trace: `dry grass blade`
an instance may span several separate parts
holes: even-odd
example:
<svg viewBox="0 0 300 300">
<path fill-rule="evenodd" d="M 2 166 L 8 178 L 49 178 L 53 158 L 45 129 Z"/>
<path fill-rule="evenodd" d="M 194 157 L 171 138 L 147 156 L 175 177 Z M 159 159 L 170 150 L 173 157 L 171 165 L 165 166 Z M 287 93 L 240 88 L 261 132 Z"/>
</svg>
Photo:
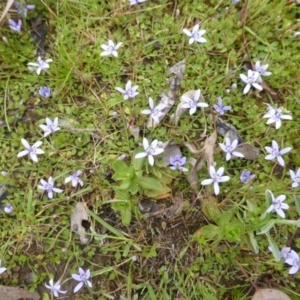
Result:
<svg viewBox="0 0 300 300">
<path fill-rule="evenodd" d="M 8 12 L 11 6 L 13 5 L 14 1 L 15 0 L 8 0 L 5 8 L 3 12 L 2 13 L 0 20 L 0 24 Z"/>
</svg>

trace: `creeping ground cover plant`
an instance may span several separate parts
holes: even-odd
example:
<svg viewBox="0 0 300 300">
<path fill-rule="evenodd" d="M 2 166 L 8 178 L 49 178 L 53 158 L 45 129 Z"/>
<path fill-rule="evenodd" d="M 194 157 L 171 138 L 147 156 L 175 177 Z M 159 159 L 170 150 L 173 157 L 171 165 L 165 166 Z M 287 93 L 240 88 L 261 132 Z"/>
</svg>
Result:
<svg viewBox="0 0 300 300">
<path fill-rule="evenodd" d="M 167 0 L 81 1 L 54 0 L 25 2 L 9 1 L 1 6 L 0 87 L 2 109 L 0 114 L 1 162 L 0 183 L 0 295 L 15 294 L 17 299 L 144 299 L 254 299 L 258 291 L 282 292 L 288 299 L 300 299 L 300 213 L 299 98 L 299 1 L 227 1 L 171 1 Z"/>
</svg>

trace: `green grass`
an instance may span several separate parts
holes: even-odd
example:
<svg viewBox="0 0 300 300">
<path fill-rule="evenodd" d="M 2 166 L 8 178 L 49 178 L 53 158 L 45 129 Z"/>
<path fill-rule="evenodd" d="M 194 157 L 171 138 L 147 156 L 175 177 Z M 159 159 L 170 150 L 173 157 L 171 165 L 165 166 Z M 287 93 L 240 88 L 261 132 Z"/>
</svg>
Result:
<svg viewBox="0 0 300 300">
<path fill-rule="evenodd" d="M 260 287 L 280 288 L 293 299 L 299 299 L 299 272 L 290 276 L 283 262 L 276 262 L 268 249 L 268 237 L 281 248 L 287 245 L 299 253 L 300 243 L 298 224 L 291 224 L 273 213 L 264 218 L 260 218 L 270 204 L 265 195 L 266 190 L 271 190 L 275 196 L 286 195 L 290 209 L 286 212 L 287 220 L 298 221 L 300 212 L 293 199 L 299 197 L 299 188 L 292 190 L 289 169 L 296 170 L 300 167 L 298 148 L 300 141 L 298 120 L 300 113 L 299 37 L 293 37 L 293 33 L 299 30 L 299 5 L 283 1 L 251 0 L 247 8 L 245 25 L 240 20 L 244 2 L 233 5 L 230 0 L 180 1 L 156 0 L 130 7 L 127 1 L 83 1 L 35 1 L 36 9 L 28 12 L 20 34 L 10 30 L 6 19 L 0 30 L 9 43 L 0 43 L 0 120 L 7 125 L 0 127 L 1 151 L 1 169 L 9 173 L 0 179 L 1 183 L 10 185 L 8 198 L 3 202 L 14 205 L 13 214 L 0 214 L 1 260 L 8 273 L 0 281 L 4 285 L 22 285 L 28 289 L 43 293 L 43 299 L 52 299 L 44 284 L 51 278 L 62 281 L 62 289 L 71 294 L 75 285 L 70 275 L 81 267 L 92 271 L 92 289 L 82 288 L 75 299 L 235 299 L 250 299 L 254 292 L 250 280 Z M 214 159 L 218 167 L 223 166 L 231 179 L 220 187 L 220 194 L 214 198 L 212 186 L 201 187 L 200 182 L 209 177 L 204 166 L 198 173 L 197 194 L 189 185 L 185 175 L 171 170 L 157 158 L 153 168 L 144 159 L 134 159 L 135 154 L 141 152 L 142 137 L 180 143 L 182 153 L 189 158 L 198 157 L 183 146 L 184 142 L 195 143 L 198 150 L 202 148 L 206 137 L 212 134 L 214 126 L 210 108 L 204 109 L 204 117 L 199 109 L 192 117 L 185 111 L 177 128 L 170 116 L 175 113 L 179 98 L 172 109 L 157 128 L 146 129 L 147 117 L 140 112 L 148 107 L 149 96 L 158 104 L 160 93 L 169 90 L 167 69 L 186 58 L 185 74 L 179 90 L 179 96 L 190 90 L 200 89 L 205 101 L 212 107 L 220 96 L 232 109 L 221 119 L 235 126 L 245 141 L 260 149 L 261 155 L 254 161 L 240 159 L 227 161 L 218 144 L 224 141 L 219 134 L 215 147 Z M 47 29 L 45 58 L 53 58 L 49 71 L 40 75 L 28 71 L 26 63 L 36 61 L 36 47 L 30 36 L 30 26 L 37 15 L 41 15 Z M 267 63 L 272 74 L 264 80 L 275 93 L 251 91 L 246 95 L 242 94 L 244 86 L 239 77 L 246 65 L 257 60 Z M 86 201 L 93 230 L 89 245 L 82 245 L 70 229 L 70 216 L 77 201 Z M 154 198 L 162 211 L 167 211 L 178 195 L 182 195 L 181 212 L 169 219 L 164 215 L 153 217 L 139 211 L 139 201 Z M 284 121 L 280 129 L 266 125 L 266 107 L 265 103 L 281 106 L 291 112 L 294 120 Z M 39 155 L 39 162 L 35 163 L 25 157 L 17 159 L 17 154 L 22 151 L 21 138 L 25 138 L 31 144 L 41 139 L 45 155 Z M 284 156 L 285 168 L 265 159 L 265 146 L 270 146 L 273 139 L 282 147 L 293 147 L 292 151 Z M 205 31 L 206 43 L 189 45 L 182 28 L 190 28 L 199 23 Z M 37 186 L 51 176 L 64 192 L 49 200 Z M 61 130 L 45 138 L 39 126 L 47 118 L 58 117 Z M 118 58 L 100 56 L 100 46 L 110 40 L 123 43 L 118 52 Z M 115 87 L 124 87 L 128 80 L 139 87 L 137 97 L 125 101 Z M 83 169 L 84 187 L 75 189 L 70 184 L 64 185 L 64 179 L 78 169 Z M 256 181 L 246 186 L 240 183 L 239 176 L 245 168 L 256 174 Z M 37 94 L 40 86 L 49 86 L 53 93 L 48 100 Z M 128 121 L 140 128 L 140 136 L 136 140 L 127 128 Z M 114 165 L 116 158 L 124 154 L 127 167 Z M 8 18 L 18 19 L 15 11 L 10 10 Z M 237 84 L 237 90 L 226 93 L 233 83 Z M 277 222 L 270 230 L 265 229 L 273 219 Z M 23 270 L 18 278 L 14 274 L 17 267 Z M 211 229 L 219 227 L 217 239 Z M 202 136 L 206 121 L 208 125 L 206 136 Z M 32 280 L 24 280 L 30 272 Z M 113 118 L 112 112 L 117 112 L 119 117 Z M 205 200 L 210 210 L 203 208 Z M 130 187 L 121 189 L 122 184 Z"/>
</svg>

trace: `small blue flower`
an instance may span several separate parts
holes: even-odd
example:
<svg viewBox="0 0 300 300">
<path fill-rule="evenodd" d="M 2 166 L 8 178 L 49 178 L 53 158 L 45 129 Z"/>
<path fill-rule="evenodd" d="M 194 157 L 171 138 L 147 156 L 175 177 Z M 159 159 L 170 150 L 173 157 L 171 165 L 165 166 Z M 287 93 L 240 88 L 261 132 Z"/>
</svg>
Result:
<svg viewBox="0 0 300 300">
<path fill-rule="evenodd" d="M 214 184 L 214 191 L 216 195 L 218 195 L 220 190 L 219 187 L 219 183 L 225 182 L 231 179 L 230 178 L 229 176 L 223 176 L 224 171 L 224 167 L 220 167 L 216 172 L 215 167 L 211 166 L 210 167 L 209 173 L 211 178 L 203 180 L 201 183 L 201 185 L 208 185 L 212 183 Z"/>
<path fill-rule="evenodd" d="M 279 164 L 280 164 L 283 168 L 285 164 L 283 159 L 282 156 L 282 155 L 287 153 L 293 149 L 291 147 L 287 147 L 281 150 L 280 149 L 277 142 L 274 139 L 272 142 L 272 147 L 270 147 L 266 146 L 265 148 L 268 153 L 270 153 L 264 158 L 267 160 L 272 160 L 276 158 Z"/>
<path fill-rule="evenodd" d="M 7 213 L 11 213 L 13 210 L 13 206 L 11 204 L 7 204 L 4 208 L 4 212 Z"/>
<path fill-rule="evenodd" d="M 79 270 L 78 274 L 71 274 L 72 278 L 77 281 L 79 281 L 79 282 L 74 289 L 74 293 L 78 292 L 83 286 L 84 285 L 85 285 L 91 288 L 92 287 L 92 283 L 87 279 L 89 279 L 91 274 L 90 275 L 90 271 L 88 268 L 85 272 L 82 268 L 79 268 Z"/>
<path fill-rule="evenodd" d="M 216 104 L 214 105 L 214 109 L 221 115 L 223 115 L 225 112 L 226 111 L 231 109 L 233 107 L 229 106 L 223 106 L 222 100 L 223 101 L 221 97 L 218 97 L 218 104 Z"/>
<path fill-rule="evenodd" d="M 47 98 L 49 98 L 51 94 L 51 92 L 50 88 L 49 88 L 45 86 L 43 88 L 42 86 L 39 90 L 39 93 L 42 97 Z"/>
<path fill-rule="evenodd" d="M 29 10 L 33 10 L 35 7 L 35 5 L 26 5 L 26 4 L 24 1 L 22 4 L 16 1 L 15 0 L 14 4 L 17 9 L 17 13 L 20 15 L 24 15 L 25 19 L 27 16 L 28 9 Z"/>
<path fill-rule="evenodd" d="M 292 187 L 295 188 L 299 186 L 300 186 L 300 168 L 299 168 L 296 173 L 292 170 L 289 170 L 291 178 L 293 181 Z"/>
<path fill-rule="evenodd" d="M 221 143 L 219 143 L 219 145 L 221 148 L 226 154 L 226 161 L 230 160 L 232 156 L 232 155 L 243 158 L 245 156 L 242 153 L 234 151 L 236 148 L 238 144 L 238 140 L 235 140 L 231 143 L 229 138 L 226 137 L 225 142 L 225 144 Z"/>
<path fill-rule="evenodd" d="M 188 171 L 188 169 L 182 166 L 186 163 L 186 157 L 179 158 L 181 157 L 178 155 L 173 156 L 175 157 L 170 157 L 170 164 L 173 166 L 169 167 L 173 170 L 179 170 L 184 172 Z"/>
<path fill-rule="evenodd" d="M 39 76 L 42 71 L 47 71 L 50 67 L 49 63 L 54 61 L 51 59 L 44 60 L 39 56 L 37 60 L 37 63 L 33 63 L 33 62 L 28 63 L 28 67 L 29 71 L 36 72 Z"/>
<path fill-rule="evenodd" d="M 14 31 L 20 32 L 21 30 L 22 25 L 22 21 L 20 20 L 18 20 L 18 22 L 13 21 L 15 20 L 10 19 L 8 20 L 10 29 Z"/>
<path fill-rule="evenodd" d="M 241 182 L 246 184 L 247 182 L 248 184 L 249 180 L 251 180 L 255 178 L 256 176 L 253 174 L 250 173 L 252 172 L 245 170 L 241 173 L 240 178 Z"/>
</svg>

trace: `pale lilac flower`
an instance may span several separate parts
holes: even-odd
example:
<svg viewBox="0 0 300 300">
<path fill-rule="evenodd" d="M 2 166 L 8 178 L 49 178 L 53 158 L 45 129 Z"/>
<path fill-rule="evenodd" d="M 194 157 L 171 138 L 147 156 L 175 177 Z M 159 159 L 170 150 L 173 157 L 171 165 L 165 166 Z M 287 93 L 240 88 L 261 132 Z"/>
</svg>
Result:
<svg viewBox="0 0 300 300">
<path fill-rule="evenodd" d="M 237 84 L 235 83 L 233 83 L 231 87 L 232 90 L 236 90 L 237 88 Z"/>
<path fill-rule="evenodd" d="M 13 21 L 15 20 L 10 19 L 8 20 L 10 29 L 14 31 L 20 32 L 21 30 L 22 25 L 22 21 L 20 20 L 18 20 L 18 22 Z"/>
<path fill-rule="evenodd" d="M 199 30 L 199 24 L 198 24 L 193 27 L 192 31 L 191 31 L 187 29 L 183 29 L 183 31 L 186 35 L 190 37 L 189 42 L 189 44 L 191 44 L 195 42 L 195 41 L 199 43 L 205 43 L 206 41 L 206 39 L 202 37 L 206 32 L 206 30 Z"/>
<path fill-rule="evenodd" d="M 55 132 L 60 130 L 60 127 L 58 127 L 58 117 L 56 117 L 55 119 L 54 117 L 53 123 L 50 118 L 46 118 L 46 125 L 42 124 L 38 126 L 43 130 L 44 130 L 44 137 L 45 137 Z"/>
<path fill-rule="evenodd" d="M 35 143 L 31 146 L 29 144 L 25 139 L 21 139 L 23 146 L 27 149 L 18 153 L 17 157 L 21 157 L 29 154 L 31 159 L 35 162 L 39 162 L 38 161 L 37 155 L 40 154 L 44 154 L 44 151 L 41 149 L 38 148 L 42 145 L 42 141 L 39 141 Z"/>
<path fill-rule="evenodd" d="M 183 167 L 186 162 L 186 157 L 181 157 L 178 155 L 173 156 L 175 157 L 170 157 L 170 164 L 173 166 L 169 167 L 173 170 L 179 170 L 184 172 L 188 171 L 188 169 L 184 167 Z"/>
<path fill-rule="evenodd" d="M 233 107 L 229 106 L 223 106 L 223 102 L 222 104 L 223 101 L 221 97 L 218 97 L 218 104 L 216 104 L 213 106 L 214 108 L 217 112 L 218 113 L 221 115 L 223 115 L 225 112 L 226 111 L 231 109 Z"/>
<path fill-rule="evenodd" d="M 222 176 L 224 172 L 224 168 L 222 167 L 218 169 L 218 171 L 217 172 L 213 166 L 210 166 L 210 170 L 209 172 L 211 177 L 210 179 L 206 179 L 201 182 L 201 185 L 208 185 L 212 183 L 214 183 L 214 191 L 217 196 L 219 193 L 219 183 L 225 182 L 229 180 L 231 178 L 228 176 Z"/>
<path fill-rule="evenodd" d="M 59 294 L 58 293 L 64 294 L 68 292 L 66 291 L 64 291 L 60 290 L 61 286 L 60 281 L 57 281 L 54 285 L 53 279 L 50 279 L 49 281 L 49 285 L 45 284 L 46 287 L 51 290 L 51 292 L 55 297 L 59 297 Z"/>
<path fill-rule="evenodd" d="M 289 247 L 284 247 L 280 252 L 280 258 L 279 260 L 276 260 L 277 262 L 281 260 L 286 260 L 288 258 L 291 251 L 291 248 Z M 268 246 L 268 248 L 272 253 L 273 251 L 273 250 L 271 246 Z"/>
<path fill-rule="evenodd" d="M 51 199 L 53 198 L 53 192 L 60 193 L 64 192 L 63 191 L 62 189 L 56 188 L 54 186 L 54 182 L 52 177 L 49 177 L 48 182 L 42 179 L 40 181 L 41 185 L 38 185 L 38 188 L 47 192 L 48 194 L 48 198 Z"/>
<path fill-rule="evenodd" d="M 132 88 L 132 84 L 130 80 L 126 83 L 125 90 L 119 87 L 116 87 L 116 90 L 120 92 L 124 95 L 124 100 L 127 100 L 129 98 L 133 98 L 140 93 L 137 92 L 138 86 L 133 86 Z"/>
<path fill-rule="evenodd" d="M 0 172 L 3 177 L 6 177 L 8 174 L 8 172 L 6 171 L 2 171 Z"/>
<path fill-rule="evenodd" d="M 284 167 L 285 164 L 283 158 L 281 157 L 282 155 L 287 153 L 293 149 L 290 147 L 285 148 L 281 150 L 279 148 L 278 144 L 274 139 L 272 142 L 272 147 L 270 147 L 266 146 L 265 148 L 268 153 L 270 153 L 264 158 L 267 160 L 271 160 L 276 158 L 279 164 Z"/>
<path fill-rule="evenodd" d="M 253 174 L 250 173 L 252 172 L 245 170 L 241 173 L 240 178 L 241 182 L 246 184 L 247 183 L 251 180 L 255 178 L 256 176 Z"/>
<path fill-rule="evenodd" d="M 292 266 L 289 271 L 289 274 L 294 274 L 298 271 L 300 267 L 300 263 L 299 256 L 294 250 L 291 250 L 288 257 L 285 261 L 285 263 L 290 264 L 288 265 Z"/>
<path fill-rule="evenodd" d="M 195 92 L 194 97 L 193 99 L 189 97 L 185 96 L 183 96 L 181 97 L 184 103 L 183 103 L 182 107 L 184 108 L 188 108 L 191 110 L 189 111 L 190 115 L 191 115 L 195 113 L 197 109 L 197 107 L 208 107 L 208 104 L 204 102 L 199 102 L 200 96 L 201 96 L 201 92 L 200 89 Z"/>
<path fill-rule="evenodd" d="M 280 217 L 285 218 L 285 214 L 283 210 L 284 208 L 285 210 L 289 208 L 289 205 L 285 203 L 282 202 L 285 201 L 286 197 L 287 196 L 283 195 L 278 196 L 275 200 L 275 198 L 272 192 L 268 190 L 268 191 L 270 194 L 272 199 L 272 203 L 269 208 L 268 208 L 266 212 L 269 213 L 275 211 Z"/>
<path fill-rule="evenodd" d="M 150 115 L 155 122 L 158 123 L 159 123 L 159 117 L 160 117 L 164 114 L 160 111 L 162 110 L 166 107 L 165 106 L 164 104 L 160 104 L 156 106 L 154 106 L 153 98 L 149 97 L 149 108 L 151 108 L 147 110 L 143 110 L 141 113 L 143 114 Z"/>
<path fill-rule="evenodd" d="M 6 204 L 3 210 L 4 210 L 5 213 L 11 213 L 13 210 L 13 206 L 10 204 Z"/>
<path fill-rule="evenodd" d="M 300 168 L 299 168 L 296 173 L 292 170 L 289 170 L 292 181 L 293 179 L 292 187 L 295 188 L 299 186 L 300 186 Z"/>
<path fill-rule="evenodd" d="M 262 81 L 262 76 L 269 76 L 273 73 L 267 71 L 268 67 L 268 64 L 264 65 L 261 65 L 260 61 L 257 61 L 255 64 L 255 68 L 254 66 L 255 71 L 259 73 L 261 75 L 258 77 L 258 81 L 260 84 L 263 80 Z"/>
<path fill-rule="evenodd" d="M 49 88 L 45 86 L 46 87 L 42 87 L 39 89 L 39 93 L 42 97 L 46 98 L 49 98 L 51 94 L 51 92 L 50 88 Z"/>
<path fill-rule="evenodd" d="M 0 274 L 4 273 L 7 269 L 8 268 L 2 267 L 1 266 L 1 258 L 0 260 Z"/>
<path fill-rule="evenodd" d="M 37 60 L 37 63 L 28 63 L 28 69 L 33 72 L 36 71 L 37 74 L 40 75 L 41 71 L 47 71 L 50 67 L 49 63 L 54 61 L 52 59 L 48 59 L 44 61 L 40 56 L 39 56 Z"/>
<path fill-rule="evenodd" d="M 67 177 L 64 182 L 65 184 L 71 181 L 73 187 L 77 187 L 78 184 L 82 187 L 84 184 L 81 178 L 79 177 L 83 172 L 82 170 L 79 170 L 75 171 L 72 175 Z"/>
<path fill-rule="evenodd" d="M 148 157 L 149 164 L 152 166 L 154 165 L 154 158 L 153 156 L 161 154 L 164 150 L 163 148 L 159 148 L 158 145 L 158 140 L 156 139 L 152 141 L 150 145 L 149 144 L 148 140 L 145 138 L 143 138 L 143 145 L 145 152 L 139 153 L 135 155 L 135 158 L 139 158 Z"/>
<path fill-rule="evenodd" d="M 101 45 L 101 47 L 104 51 L 99 55 L 103 56 L 107 56 L 112 55 L 116 57 L 118 57 L 118 53 L 117 51 L 120 47 L 122 44 L 121 42 L 116 45 L 114 43 L 112 40 L 108 40 L 108 44 L 106 46 L 105 44 Z"/>
<path fill-rule="evenodd" d="M 78 274 L 71 274 L 71 275 L 74 280 L 79 281 L 79 282 L 74 289 L 74 293 L 78 292 L 82 287 L 84 285 L 85 285 L 91 288 L 92 287 L 92 283 L 88 280 L 90 277 L 90 271 L 88 268 L 85 272 L 82 268 L 79 268 L 79 270 Z"/>
<path fill-rule="evenodd" d="M 275 108 L 268 104 L 268 109 L 267 113 L 262 117 L 265 118 L 269 118 L 269 120 L 267 122 L 268 125 L 274 123 L 275 123 L 275 128 L 278 129 L 281 127 L 281 119 L 290 120 L 292 120 L 292 116 L 283 114 L 282 111 L 283 110 L 279 108 Z"/>
<path fill-rule="evenodd" d="M 27 11 L 29 10 L 33 10 L 35 7 L 35 5 L 26 5 L 26 4 L 24 1 L 22 4 L 16 1 L 15 0 L 14 4 L 17 9 L 17 13 L 20 15 L 24 15 L 25 19 L 27 16 Z"/>
<path fill-rule="evenodd" d="M 298 32 L 294 32 L 294 35 L 292 36 L 296 37 L 300 35 L 300 34 L 299 30 Z"/>
<path fill-rule="evenodd" d="M 240 2 L 240 0 L 232 0 L 232 4 L 236 4 Z"/>
<path fill-rule="evenodd" d="M 219 143 L 219 145 L 221 148 L 226 154 L 226 161 L 230 160 L 232 156 L 232 155 L 243 158 L 245 156 L 241 153 L 233 150 L 237 149 L 236 148 L 238 143 L 238 140 L 235 140 L 231 143 L 229 138 L 226 137 L 225 142 L 225 144 L 221 143 Z"/>
<path fill-rule="evenodd" d="M 148 0 L 128 0 L 130 1 L 130 5 L 135 5 L 140 4 L 147 1 Z"/>
<path fill-rule="evenodd" d="M 243 91 L 243 94 L 247 94 L 252 86 L 258 90 L 260 91 L 263 90 L 262 86 L 257 83 L 257 81 L 260 75 L 258 72 L 250 70 L 248 70 L 248 74 L 247 76 L 244 74 L 240 74 L 240 77 L 243 82 L 247 84 L 246 85 Z"/>
</svg>

